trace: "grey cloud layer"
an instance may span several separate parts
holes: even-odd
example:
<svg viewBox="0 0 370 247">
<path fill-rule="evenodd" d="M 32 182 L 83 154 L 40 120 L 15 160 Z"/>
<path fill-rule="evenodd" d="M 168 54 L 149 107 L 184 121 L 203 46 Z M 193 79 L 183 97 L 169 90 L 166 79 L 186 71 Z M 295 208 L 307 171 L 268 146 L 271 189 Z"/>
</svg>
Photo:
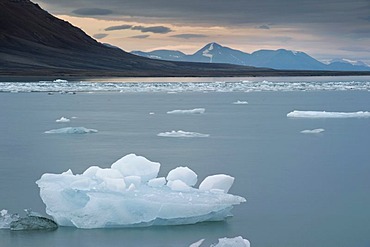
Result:
<svg viewBox="0 0 370 247">
<path fill-rule="evenodd" d="M 170 37 L 185 39 L 199 38 L 203 38 L 208 37 L 207 35 L 197 34 L 179 34 L 177 35 L 173 35 Z"/>
<path fill-rule="evenodd" d="M 95 34 L 92 36 L 96 39 L 102 39 L 108 36 L 108 34 L 100 33 L 96 34 Z"/>
<path fill-rule="evenodd" d="M 105 31 L 125 30 L 130 29 L 132 30 L 136 30 L 140 31 L 144 33 L 148 32 L 162 34 L 168 33 L 172 31 L 170 28 L 163 26 L 147 26 L 149 27 L 142 26 L 124 25 L 121 25 L 117 26 L 113 26 L 105 28 Z"/>
<path fill-rule="evenodd" d="M 80 8 L 72 11 L 72 13 L 79 15 L 86 16 L 90 16 L 105 15 L 109 15 L 113 13 L 113 11 L 108 9 L 94 8 Z"/>
<path fill-rule="evenodd" d="M 151 35 L 137 35 L 133 36 L 129 37 L 129 38 L 140 39 L 144 39 L 149 37 Z"/>
<path fill-rule="evenodd" d="M 303 0 L 299 1 L 295 0 L 231 0 L 227 1 L 223 0 L 157 0 L 154 2 L 151 0 L 127 0 L 123 1 L 113 0 L 76 0 L 72 1 L 68 0 L 36 0 L 36 2 L 47 3 L 53 13 L 68 14 L 77 9 L 83 6 L 86 8 L 101 8 L 114 10 L 114 15 L 119 16 L 130 16 L 169 19 L 192 23 L 197 22 L 232 24 L 255 23 L 276 23 L 280 24 L 293 23 L 324 23 L 328 22 L 347 23 L 355 23 L 360 21 L 360 16 L 364 22 L 369 15 L 370 9 L 370 0 L 355 0 L 351 1 L 345 0 Z"/>
</svg>

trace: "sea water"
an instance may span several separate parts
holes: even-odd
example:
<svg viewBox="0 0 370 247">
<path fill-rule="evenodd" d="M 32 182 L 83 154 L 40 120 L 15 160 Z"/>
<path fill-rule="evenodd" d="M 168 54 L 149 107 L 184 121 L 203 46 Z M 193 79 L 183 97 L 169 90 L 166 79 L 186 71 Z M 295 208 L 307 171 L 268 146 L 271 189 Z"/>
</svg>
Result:
<svg viewBox="0 0 370 247">
<path fill-rule="evenodd" d="M 215 79 L 210 83 L 204 78 L 194 78 L 190 81 L 177 80 L 139 83 L 135 82 L 74 82 L 70 83 L 36 82 L 0 84 L 0 133 L 0 210 L 4 208 L 13 213 L 29 208 L 45 214 L 45 206 L 40 199 L 39 190 L 35 182 L 44 173 L 60 173 L 69 169 L 76 173 L 81 173 L 91 165 L 109 167 L 115 160 L 129 153 L 135 153 L 161 163 L 161 176 L 166 176 L 171 169 L 178 166 L 188 166 L 198 174 L 199 181 L 211 174 L 224 173 L 235 177 L 234 185 L 229 192 L 247 198 L 247 203 L 236 206 L 233 210 L 234 217 L 222 222 L 207 222 L 193 225 L 138 228 L 81 230 L 76 228 L 62 227 L 52 232 L 12 232 L 8 230 L 0 230 L 0 246 L 166 246 L 187 246 L 205 237 L 204 247 L 217 242 L 217 238 L 241 236 L 250 240 L 252 246 L 277 247 L 315 246 L 319 247 L 342 246 L 370 247 L 370 192 L 370 118 L 347 118 L 291 119 L 286 115 L 293 110 L 308 111 L 349 112 L 370 111 L 370 77 L 332 78 L 234 78 L 225 80 Z M 65 127 L 82 127 L 99 130 L 90 134 L 44 134 L 45 131 Z M 175 130 L 199 133 L 210 135 L 202 138 L 167 138 L 157 134 Z M 174 110 L 189 110 L 204 107 L 204 114 L 166 114 Z M 325 129 L 315 134 L 301 134 L 302 130 Z M 70 122 L 55 122 L 62 117 L 69 118 Z M 249 104 L 232 104 L 238 101 L 245 101 Z M 42 85 L 43 90 L 37 89 L 36 85 Z M 81 84 L 85 84 L 89 87 L 81 89 Z"/>
</svg>

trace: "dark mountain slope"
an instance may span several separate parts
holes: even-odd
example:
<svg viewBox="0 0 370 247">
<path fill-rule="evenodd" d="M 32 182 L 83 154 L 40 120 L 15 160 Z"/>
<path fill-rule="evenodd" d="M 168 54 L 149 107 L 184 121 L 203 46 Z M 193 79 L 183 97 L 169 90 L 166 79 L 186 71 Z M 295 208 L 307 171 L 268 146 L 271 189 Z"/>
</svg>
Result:
<svg viewBox="0 0 370 247">
<path fill-rule="evenodd" d="M 169 62 L 165 61 L 156 61 L 136 56 L 114 48 L 101 44 L 87 35 L 81 30 L 67 22 L 54 17 L 29 0 L 0 0 L 0 74 L 7 75 L 35 76 L 40 75 L 66 75 L 89 76 L 206 76 L 259 75 L 263 72 L 272 70 L 228 65 L 217 65 Z"/>
</svg>

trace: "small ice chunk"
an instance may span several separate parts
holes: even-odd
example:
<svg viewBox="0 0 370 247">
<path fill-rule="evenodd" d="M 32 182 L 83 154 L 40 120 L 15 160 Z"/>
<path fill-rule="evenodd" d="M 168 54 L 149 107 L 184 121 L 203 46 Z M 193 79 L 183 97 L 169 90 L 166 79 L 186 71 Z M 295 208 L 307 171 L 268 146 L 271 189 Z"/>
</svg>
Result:
<svg viewBox="0 0 370 247">
<path fill-rule="evenodd" d="M 292 118 L 366 118 L 370 117 L 370 112 L 366 111 L 350 112 L 336 112 L 316 111 L 299 111 L 295 110 L 287 114 L 287 117 Z"/>
<path fill-rule="evenodd" d="M 176 110 L 168 111 L 167 114 L 204 114 L 205 112 L 205 108 L 194 108 L 196 109 L 182 110 Z"/>
<path fill-rule="evenodd" d="M 232 238 L 220 238 L 218 243 L 214 245 L 211 245 L 211 247 L 250 247 L 250 243 L 247 239 L 243 239 L 243 237 L 239 236 L 238 237 Z"/>
<path fill-rule="evenodd" d="M 67 127 L 65 128 L 55 129 L 47 131 L 46 131 L 43 133 L 50 134 L 80 134 L 93 133 L 97 133 L 98 131 L 94 129 L 88 129 L 84 127 Z"/>
<path fill-rule="evenodd" d="M 204 179 L 199 186 L 199 190 L 206 191 L 217 190 L 221 190 L 225 193 L 227 193 L 231 187 L 234 181 L 234 177 L 232 177 L 228 175 L 222 174 L 219 174 L 215 175 L 209 176 Z"/>
<path fill-rule="evenodd" d="M 55 83 L 66 83 L 69 81 L 62 79 L 56 79 L 52 81 Z"/>
<path fill-rule="evenodd" d="M 204 241 L 206 239 L 202 239 L 190 245 L 189 247 L 200 247 Z"/>
<path fill-rule="evenodd" d="M 154 112 L 150 112 L 149 115 L 154 115 L 155 113 Z"/>
<path fill-rule="evenodd" d="M 156 162 L 153 162 L 149 160 L 144 157 L 135 155 L 136 154 L 130 154 L 123 157 L 112 164 L 111 168 L 120 171 L 120 172 L 124 177 L 131 176 L 137 176 L 141 177 L 141 180 L 143 183 L 148 181 L 149 180 L 157 177 L 160 167 L 160 163 Z"/>
<path fill-rule="evenodd" d="M 175 191 L 186 192 L 191 190 L 191 187 L 182 181 L 180 180 L 170 180 L 172 181 L 168 181 L 167 184 L 168 187 L 172 189 L 171 190 Z"/>
<path fill-rule="evenodd" d="M 303 130 L 299 133 L 308 134 L 318 134 L 324 132 L 325 130 L 321 128 L 317 128 L 319 129 L 305 130 Z"/>
<path fill-rule="evenodd" d="M 209 134 L 205 134 L 194 132 L 189 132 L 181 130 L 176 131 L 174 130 L 170 131 L 172 132 L 165 132 L 157 134 L 157 136 L 164 137 L 176 137 L 180 138 L 184 137 L 187 138 L 204 137 L 209 137 Z"/>
<path fill-rule="evenodd" d="M 19 215 L 17 214 L 12 214 L 8 213 L 8 210 L 4 209 L 3 208 L 0 212 L 0 229 L 8 229 L 10 228 L 10 224 L 14 221 L 18 220 L 19 219 Z"/>
<path fill-rule="evenodd" d="M 233 102 L 233 104 L 238 105 L 244 105 L 249 103 L 246 101 L 242 101 L 238 100 L 238 101 Z"/>
<path fill-rule="evenodd" d="M 155 188 L 158 188 L 163 187 L 166 183 L 166 179 L 163 177 L 158 177 L 160 178 L 155 178 L 148 181 L 148 186 Z"/>
<path fill-rule="evenodd" d="M 193 186 L 196 184 L 197 180 L 197 174 L 189 168 L 187 167 L 177 167 L 169 172 L 166 178 L 169 181 L 180 180 L 189 186 Z"/>
<path fill-rule="evenodd" d="M 60 117 L 62 118 L 56 120 L 56 122 L 61 123 L 71 122 L 70 121 L 70 119 L 64 117 Z"/>
</svg>

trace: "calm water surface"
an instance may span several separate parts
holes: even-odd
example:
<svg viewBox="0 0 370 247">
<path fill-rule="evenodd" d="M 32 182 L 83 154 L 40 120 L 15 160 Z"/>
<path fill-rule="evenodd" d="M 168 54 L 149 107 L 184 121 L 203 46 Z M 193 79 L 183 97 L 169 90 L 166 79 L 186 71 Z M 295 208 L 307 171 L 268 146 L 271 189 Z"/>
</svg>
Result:
<svg viewBox="0 0 370 247">
<path fill-rule="evenodd" d="M 249 239 L 253 247 L 299 247 L 304 246 L 327 247 L 370 247 L 370 178 L 370 119 L 288 119 L 285 114 L 294 110 L 319 110 L 349 112 L 370 109 L 370 91 L 315 91 L 311 92 L 240 92 L 218 93 L 189 92 L 173 94 L 163 92 L 125 93 L 94 93 L 60 94 L 34 93 L 0 93 L 0 209 L 5 208 L 12 212 L 21 212 L 25 207 L 45 214 L 45 207 L 40 198 L 36 182 L 44 172 L 59 173 L 71 168 L 74 173 L 80 173 L 93 164 L 108 168 L 115 160 L 129 153 L 135 153 L 161 163 L 160 175 L 164 176 L 176 166 L 188 166 L 196 172 L 200 181 L 208 175 L 219 173 L 229 174 L 237 178 L 230 192 L 247 198 L 247 203 L 235 207 L 233 211 L 234 217 L 224 222 L 206 223 L 184 226 L 158 227 L 127 229 L 106 229 L 84 230 L 62 227 L 53 232 L 12 232 L 0 229 L 0 246 L 57 246 L 163 246 L 173 247 L 187 246 L 202 238 L 206 238 L 204 246 L 217 242 L 217 238 L 241 236 Z M 44 131 L 69 126 L 82 126 L 99 130 L 97 134 L 75 135 L 46 135 Z M 185 139 L 158 137 L 158 133 L 172 130 L 182 130 L 210 134 L 209 138 L 193 138 Z M 201 115 L 169 115 L 167 111 L 178 109 L 190 109 L 204 107 L 207 111 Z M 300 134 L 300 130 L 324 128 L 325 132 L 315 135 Z M 60 116 L 77 118 L 68 123 L 55 123 Z M 236 100 L 248 101 L 249 105 L 233 105 Z"/>
</svg>

